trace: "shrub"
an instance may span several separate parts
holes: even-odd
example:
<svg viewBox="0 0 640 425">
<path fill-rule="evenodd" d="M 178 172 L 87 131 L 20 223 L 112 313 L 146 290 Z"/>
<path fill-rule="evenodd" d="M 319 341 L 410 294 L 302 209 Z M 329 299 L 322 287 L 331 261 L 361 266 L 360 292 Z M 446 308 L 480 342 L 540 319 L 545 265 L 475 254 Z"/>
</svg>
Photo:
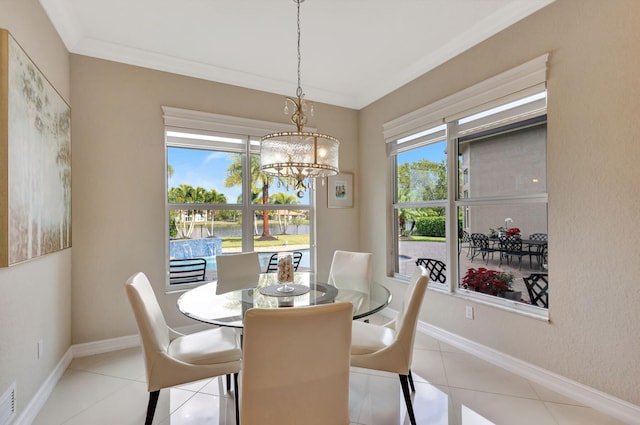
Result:
<svg viewBox="0 0 640 425">
<path fill-rule="evenodd" d="M 416 225 L 416 230 L 415 234 L 423 236 L 442 237 L 446 237 L 446 230 L 445 225 L 446 219 L 442 216 L 437 216 L 435 217 L 422 217 L 417 220 Z"/>
</svg>

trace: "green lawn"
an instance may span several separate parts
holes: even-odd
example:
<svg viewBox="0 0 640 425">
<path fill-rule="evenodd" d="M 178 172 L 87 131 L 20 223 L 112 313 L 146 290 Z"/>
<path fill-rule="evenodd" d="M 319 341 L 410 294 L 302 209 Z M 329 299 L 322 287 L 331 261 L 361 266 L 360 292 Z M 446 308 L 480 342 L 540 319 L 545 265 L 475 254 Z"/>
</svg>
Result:
<svg viewBox="0 0 640 425">
<path fill-rule="evenodd" d="M 414 235 L 407 239 L 402 239 L 403 242 L 413 242 L 411 241 L 420 242 L 446 242 L 446 238 L 442 237 L 438 237 L 422 236 Z"/>
<path fill-rule="evenodd" d="M 309 245 L 309 234 L 287 234 L 285 235 L 277 235 L 277 240 L 270 240 L 260 241 L 258 236 L 254 237 L 254 247 L 266 247 L 290 245 Z M 242 242 L 241 237 L 226 237 L 222 239 L 222 248 L 238 248 L 242 246 Z"/>
</svg>

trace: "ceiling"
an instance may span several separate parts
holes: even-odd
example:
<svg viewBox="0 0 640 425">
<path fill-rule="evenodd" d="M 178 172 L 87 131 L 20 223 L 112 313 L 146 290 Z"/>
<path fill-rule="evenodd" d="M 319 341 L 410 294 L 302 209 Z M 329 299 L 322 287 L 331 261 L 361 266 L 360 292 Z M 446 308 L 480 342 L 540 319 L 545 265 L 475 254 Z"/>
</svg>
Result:
<svg viewBox="0 0 640 425">
<path fill-rule="evenodd" d="M 39 0 L 70 52 L 289 96 L 295 95 L 297 84 L 297 55 L 296 2 L 290 0 Z M 308 100 L 357 109 L 367 105 L 554 1 L 550 0 L 306 0 L 301 5 L 301 84 Z"/>
</svg>

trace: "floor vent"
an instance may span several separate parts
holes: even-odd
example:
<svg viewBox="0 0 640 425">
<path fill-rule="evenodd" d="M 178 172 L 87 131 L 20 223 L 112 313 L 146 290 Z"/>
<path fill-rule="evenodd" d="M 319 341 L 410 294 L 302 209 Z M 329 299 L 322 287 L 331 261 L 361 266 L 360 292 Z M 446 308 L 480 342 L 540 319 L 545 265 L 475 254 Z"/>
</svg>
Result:
<svg viewBox="0 0 640 425">
<path fill-rule="evenodd" d="M 0 398 L 0 425 L 5 425 L 11 422 L 16 412 L 15 391 L 16 393 L 16 383 L 14 382 Z"/>
</svg>

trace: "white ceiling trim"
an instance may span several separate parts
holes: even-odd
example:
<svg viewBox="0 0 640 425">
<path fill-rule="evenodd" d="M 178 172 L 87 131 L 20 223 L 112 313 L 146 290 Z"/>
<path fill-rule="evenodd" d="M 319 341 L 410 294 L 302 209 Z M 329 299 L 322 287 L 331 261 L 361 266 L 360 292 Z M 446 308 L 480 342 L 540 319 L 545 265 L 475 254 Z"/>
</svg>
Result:
<svg viewBox="0 0 640 425">
<path fill-rule="evenodd" d="M 149 51 L 87 37 L 83 27 L 72 7 L 72 3 L 62 0 L 39 0 L 61 37 L 68 50 L 72 53 L 168 72 L 281 95 L 292 95 L 292 82 L 286 77 L 281 80 L 262 76 L 257 73 L 247 72 L 167 55 L 157 51 Z M 359 110 L 422 75 L 541 8 L 556 0 L 513 0 L 494 12 L 444 43 L 437 49 L 421 56 L 422 52 L 416 52 L 417 59 L 412 65 L 395 67 L 392 75 L 386 75 L 355 93 L 338 93 L 337 91 L 305 84 L 305 90 L 310 100 Z M 384 51 L 380 51 L 380 60 L 384 62 Z M 452 20 L 452 29 L 460 31 L 455 25 Z"/>
</svg>

